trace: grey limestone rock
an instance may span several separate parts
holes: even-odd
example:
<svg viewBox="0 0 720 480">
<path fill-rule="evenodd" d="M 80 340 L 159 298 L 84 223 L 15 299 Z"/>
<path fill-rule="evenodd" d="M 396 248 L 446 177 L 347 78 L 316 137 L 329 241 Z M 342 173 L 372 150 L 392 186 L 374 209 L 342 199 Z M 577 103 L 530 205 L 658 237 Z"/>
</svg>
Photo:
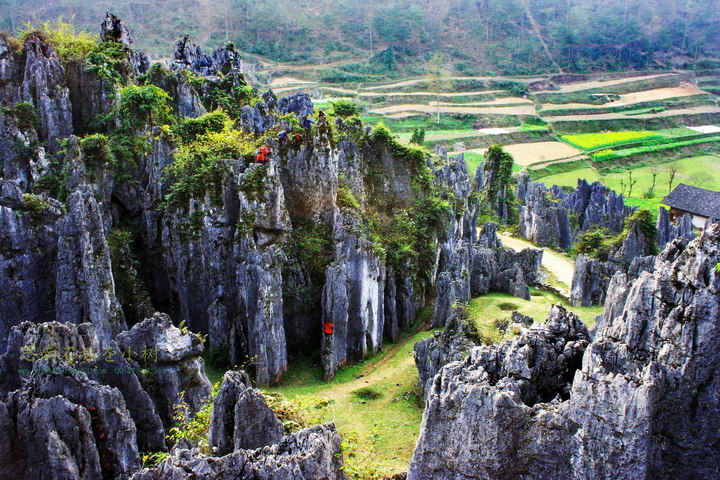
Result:
<svg viewBox="0 0 720 480">
<path fill-rule="evenodd" d="M 216 49 L 211 55 L 205 54 L 200 46 L 192 42 L 188 35 L 186 35 L 175 43 L 174 50 L 174 59 L 170 69 L 176 70 L 183 69 L 187 69 L 199 75 L 207 77 L 215 75 L 224 69 L 226 74 L 233 70 L 240 70 L 242 65 L 239 54 L 235 51 L 234 47 L 230 45 Z"/>
<path fill-rule="evenodd" d="M 419 376 L 420 387 L 424 398 L 428 396 L 435 376 L 444 365 L 464 359 L 468 352 L 477 344 L 472 332 L 463 314 L 463 310 L 459 308 L 453 309 L 442 333 L 436 332 L 434 336 L 416 343 L 413 349 L 413 353 Z"/>
<path fill-rule="evenodd" d="M 12 330 L 8 351 L 0 359 L 0 369 L 4 379 L 0 405 L 0 423 L 5 428 L 3 437 L 11 449 L 0 448 L 0 478 L 16 478 L 19 474 L 25 478 L 126 478 L 139 469 L 140 463 L 135 424 L 139 419 L 127 407 L 127 403 L 123 390 L 104 384 L 101 369 L 108 370 L 117 367 L 90 358 L 103 355 L 93 324 L 72 325 L 54 322 L 38 324 L 26 322 Z M 134 391 L 133 401 L 141 400 L 143 390 L 126 382 L 124 392 Z M 143 419 L 152 420 L 152 404 L 148 403 L 135 406 L 149 408 Z M 160 428 L 159 432 L 161 443 L 164 434 Z M 152 425 L 144 425 L 146 433 Z M 164 448 L 163 442 L 155 447 Z"/>
<path fill-rule="evenodd" d="M 343 457 L 340 437 L 333 424 L 326 424 L 302 430 L 290 436 L 285 437 L 275 445 L 255 450 L 239 450 L 220 458 L 203 455 L 196 450 L 179 450 L 152 470 L 146 469 L 133 475 L 132 480 L 182 480 L 186 479 L 227 480 L 238 478 L 264 480 L 343 480 L 347 478 L 342 471 Z"/>
<path fill-rule="evenodd" d="M 185 401 L 193 414 L 198 411 L 208 400 L 212 392 L 212 387 L 204 372 L 204 363 L 200 355 L 203 350 L 202 342 L 196 334 L 189 332 L 185 332 L 174 326 L 167 315 L 156 313 L 153 317 L 143 320 L 128 331 L 120 333 L 117 337 L 117 344 L 133 366 L 139 369 L 138 377 L 155 405 L 155 409 L 167 431 L 175 423 L 173 419 L 175 405 Z"/>
<path fill-rule="evenodd" d="M 367 353 L 379 350 L 382 346 L 385 319 L 384 302 L 386 274 L 386 269 L 383 263 L 374 252 L 372 243 L 346 230 L 345 226 L 340 226 L 334 235 L 337 242 L 335 261 L 326 271 L 326 281 L 322 296 L 323 324 L 328 323 L 332 324 L 332 333 L 323 333 L 322 342 L 322 361 L 325 379 L 330 379 L 346 361 L 362 359 Z"/>
<path fill-rule="evenodd" d="M 570 471 L 568 455 L 557 457 L 555 452 L 568 444 L 576 426 L 556 412 L 559 399 L 567 398 L 574 373 L 589 342 L 588 331 L 577 317 L 560 306 L 553 306 L 545 325 L 539 325 L 513 340 L 497 345 L 474 347 L 466 359 L 448 364 L 434 377 L 427 399 L 420 436 L 408 473 L 408 479 L 521 478 L 523 472 L 534 478 L 572 478 L 562 475 Z"/>
<path fill-rule="evenodd" d="M 214 401 L 209 436 L 209 443 L 214 455 L 221 456 L 243 449 L 251 450 L 278 443 L 282 439 L 284 430 L 283 425 L 267 405 L 261 392 L 252 388 L 249 378 L 244 372 L 228 371 L 225 375 L 219 391 Z"/>
<path fill-rule="evenodd" d="M 662 205 L 659 209 L 657 222 L 658 236 L 657 242 L 660 249 L 664 249 L 668 242 L 676 238 L 684 238 L 691 241 L 695 236 L 693 229 L 692 219 L 690 215 L 686 214 L 681 217 L 673 224 L 670 223 L 668 211 Z"/>
<path fill-rule="evenodd" d="M 534 327 L 524 336 L 509 345 L 475 348 L 465 361 L 446 365 L 435 378 L 424 416 L 421 434 L 407 478 L 464 478 L 550 479 L 565 478 L 620 479 L 655 478 L 714 478 L 720 468 L 718 464 L 718 429 L 704 427 L 720 419 L 720 378 L 716 368 L 719 359 L 720 315 L 720 225 L 712 223 L 693 241 L 674 239 L 656 259 L 652 272 L 643 271 L 631 285 L 618 275 L 608 296 L 623 307 L 609 302 L 593 342 L 582 352 L 588 335 L 560 318 L 565 317 L 552 310 L 542 337 Z"/>
<path fill-rule="evenodd" d="M 115 296 L 109 248 L 107 243 L 102 210 L 90 188 L 85 187 L 74 192 L 67 199 L 67 214 L 57 222 L 58 241 L 56 290 L 55 295 L 56 319 L 61 322 L 81 323 L 90 322 L 96 326 L 99 338 L 103 347 L 107 346 L 114 336 L 127 327 L 119 304 Z"/>
<path fill-rule="evenodd" d="M 298 93 L 293 95 L 282 97 L 277 104 L 277 113 L 281 116 L 290 113 L 294 113 L 298 118 L 311 117 L 314 111 L 314 106 L 310 96 L 306 93 Z"/>
<path fill-rule="evenodd" d="M 575 261 L 572 285 L 571 288 L 571 298 L 573 303 L 582 306 L 598 305 L 604 303 L 608 289 L 608 285 L 610 280 L 617 270 L 617 266 L 611 263 L 605 262 L 592 258 L 584 254 L 580 254 Z"/>
<path fill-rule="evenodd" d="M 134 40 L 128 28 L 122 20 L 109 12 L 106 12 L 106 17 L 101 25 L 100 38 L 104 41 L 113 41 L 122 43 L 126 47 L 130 47 Z"/>
</svg>

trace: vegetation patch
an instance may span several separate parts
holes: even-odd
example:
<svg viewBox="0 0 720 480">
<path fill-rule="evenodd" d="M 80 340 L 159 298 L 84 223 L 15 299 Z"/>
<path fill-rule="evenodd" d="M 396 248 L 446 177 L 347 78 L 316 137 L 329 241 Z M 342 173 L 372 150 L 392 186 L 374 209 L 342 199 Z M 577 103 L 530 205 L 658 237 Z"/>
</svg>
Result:
<svg viewBox="0 0 720 480">
<path fill-rule="evenodd" d="M 85 58 L 92 50 L 96 48 L 99 42 L 99 38 L 96 34 L 92 34 L 84 31 L 76 32 L 74 24 L 74 15 L 69 22 L 64 22 L 61 16 L 58 20 L 42 21 L 35 25 L 29 21 L 24 23 L 24 27 L 19 32 L 21 38 L 21 42 L 24 43 L 26 39 L 31 33 L 38 32 L 50 42 L 56 49 L 61 59 L 67 61 Z"/>
<path fill-rule="evenodd" d="M 378 391 L 372 387 L 368 386 L 352 391 L 351 393 L 358 398 L 362 400 L 376 400 L 383 397 L 382 393 Z"/>
<path fill-rule="evenodd" d="M 12 107 L 7 107 L 3 108 L 3 114 L 7 116 L 15 119 L 18 130 L 26 132 L 32 130 L 38 130 L 40 126 L 40 123 L 36 107 L 32 103 L 24 101 L 15 103 Z"/>
<path fill-rule="evenodd" d="M 22 202 L 18 208 L 27 213 L 31 220 L 35 223 L 41 222 L 45 212 L 50 206 L 49 202 L 41 197 L 28 193 L 24 193 Z"/>
</svg>

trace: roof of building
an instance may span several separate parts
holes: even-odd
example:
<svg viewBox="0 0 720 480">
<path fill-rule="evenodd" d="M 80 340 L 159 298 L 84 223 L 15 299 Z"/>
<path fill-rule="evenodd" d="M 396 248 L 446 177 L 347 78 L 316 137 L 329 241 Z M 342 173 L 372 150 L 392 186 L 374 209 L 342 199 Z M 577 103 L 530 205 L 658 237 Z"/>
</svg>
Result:
<svg viewBox="0 0 720 480">
<path fill-rule="evenodd" d="M 680 183 L 669 195 L 665 197 L 661 203 L 668 206 L 694 214 L 710 218 L 720 218 L 720 192 L 700 188 Z"/>
</svg>

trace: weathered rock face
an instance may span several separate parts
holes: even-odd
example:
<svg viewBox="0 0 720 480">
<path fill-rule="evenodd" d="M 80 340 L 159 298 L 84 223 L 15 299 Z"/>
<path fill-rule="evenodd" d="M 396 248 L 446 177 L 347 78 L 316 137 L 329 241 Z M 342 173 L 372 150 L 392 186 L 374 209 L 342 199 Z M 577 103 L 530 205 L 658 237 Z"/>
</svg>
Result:
<svg viewBox="0 0 720 480">
<path fill-rule="evenodd" d="M 638 277 L 641 271 L 651 271 L 655 256 L 645 255 L 650 251 L 655 254 L 654 239 L 647 238 L 642 229 L 640 219 L 634 218 L 629 227 L 628 232 L 619 248 L 614 245 L 610 247 L 607 260 L 603 261 L 582 254 L 576 259 L 570 298 L 574 305 L 588 306 L 593 305 L 602 305 L 605 301 L 608 286 L 613 275 L 621 273 L 628 273 L 626 281 L 631 282 Z"/>
<path fill-rule="evenodd" d="M 57 253 L 57 244 L 58 234 L 54 227 L 55 222 L 62 213 L 59 202 L 48 202 L 48 208 L 43 210 L 39 216 L 33 217 L 22 209 L 23 198 L 20 188 L 14 183 L 0 181 L 2 190 L 0 201 L 0 289 L 3 293 L 0 297 L 0 352 L 4 352 L 10 329 L 24 321 L 40 322 L 54 317 L 55 305 L 53 291 L 55 287 L 56 274 L 54 261 Z"/>
<path fill-rule="evenodd" d="M 519 234 L 539 246 L 550 246 L 564 250 L 570 248 L 580 233 L 587 231 L 592 225 L 604 228 L 615 234 L 623 230 L 623 220 L 634 212 L 635 208 L 625 206 L 622 196 L 610 191 L 597 181 L 590 185 L 583 179 L 579 179 L 577 189 L 569 195 L 556 185 L 548 189 L 541 183 L 531 183 L 528 174 L 520 176 L 518 183 L 518 197 L 525 203 L 520 208 Z"/>
<path fill-rule="evenodd" d="M 695 234 L 693 230 L 692 219 L 690 215 L 686 214 L 679 218 L 674 225 L 670 223 L 668 212 L 664 207 L 660 207 L 657 222 L 658 238 L 657 242 L 660 249 L 664 249 L 668 242 L 676 238 L 684 238 L 688 240 L 695 238 Z"/>
<path fill-rule="evenodd" d="M 191 412 L 196 412 L 209 401 L 213 388 L 204 372 L 204 361 L 199 357 L 204 348 L 198 336 L 190 332 L 184 332 L 174 326 L 167 315 L 156 314 L 151 318 L 146 319 L 128 331 L 120 333 L 117 337 L 117 342 L 125 357 L 129 358 L 129 362 L 140 371 L 138 378 L 150 395 L 155 405 L 155 409 L 167 430 L 175 423 L 173 419 L 174 407 L 183 401 L 187 403 Z"/>
<path fill-rule="evenodd" d="M 381 260 L 376 256 L 371 242 L 347 232 L 346 226 L 340 226 L 335 235 L 337 246 L 334 264 L 326 270 L 326 282 L 323 293 L 323 324 L 332 324 L 332 333 L 323 332 L 322 341 L 322 360 L 325 378 L 330 379 L 346 361 L 362 359 L 367 353 L 379 350 L 382 346 L 383 334 L 385 323 L 385 292 L 386 270 Z"/>
<path fill-rule="evenodd" d="M 278 443 L 283 437 L 283 426 L 266 403 L 261 392 L 252 388 L 249 378 L 244 372 L 229 371 L 224 376 L 222 385 L 217 395 L 213 406 L 212 419 L 209 435 L 209 443 L 215 455 L 223 456 L 238 450 L 247 449 L 252 450 Z"/>
<path fill-rule="evenodd" d="M 7 379 L 0 404 L 0 424 L 4 427 L 3 446 L 0 450 L 0 476 L 10 478 L 20 475 L 26 478 L 127 478 L 140 468 L 135 424 L 120 390 L 99 383 L 89 378 L 95 370 L 88 368 L 87 356 L 100 353 L 98 339 L 91 324 L 84 324 L 78 327 L 56 323 L 34 324 L 27 322 L 13 329 L 7 354 L 0 357 L 0 366 L 3 378 Z"/>
<path fill-rule="evenodd" d="M 187 35 L 175 43 L 174 50 L 174 60 L 170 68 L 174 70 L 183 69 L 187 69 L 199 75 L 204 76 L 215 75 L 224 68 L 227 69 L 224 73 L 228 73 L 231 69 L 241 70 L 242 64 L 239 54 L 235 51 L 233 47 L 228 46 L 219 48 L 213 51 L 212 55 L 205 54 L 200 46 L 193 43 Z"/>
<path fill-rule="evenodd" d="M 462 313 L 461 309 L 452 309 L 450 316 L 445 325 L 445 330 L 441 333 L 436 331 L 434 336 L 416 343 L 413 350 L 414 359 L 418 369 L 420 386 L 424 397 L 426 399 L 432 387 L 434 377 L 443 366 L 452 362 L 462 360 L 476 344 L 476 339 L 472 337 L 473 333 Z"/>
<path fill-rule="evenodd" d="M 151 470 L 146 469 L 134 475 L 131 480 L 191 479 L 200 478 L 207 479 L 248 478 L 268 480 L 341 480 L 347 478 L 342 472 L 343 461 L 341 439 L 333 424 L 325 424 L 300 431 L 290 436 L 285 437 L 275 445 L 255 450 L 239 450 L 220 458 L 200 454 L 197 450 L 177 450 L 156 468 Z"/>
<path fill-rule="evenodd" d="M 529 179 L 529 175 L 524 175 L 518 185 L 518 190 L 523 189 L 522 196 L 525 204 L 519 210 L 520 221 L 518 229 L 518 234 L 539 246 L 552 246 L 564 250 L 571 247 L 571 227 L 567 209 L 560 206 L 556 199 L 550 196 L 549 190 L 541 183 L 527 183 L 522 180 Z"/>
<path fill-rule="evenodd" d="M 604 303 L 608 289 L 608 285 L 612 277 L 618 269 L 616 265 L 606 262 L 602 262 L 587 255 L 581 253 L 575 261 L 572 285 L 571 290 L 571 298 L 574 304 L 582 306 L 599 305 Z"/>
<path fill-rule="evenodd" d="M 643 272 L 631 286 L 617 276 L 608 296 L 623 304 L 621 309 L 609 304 L 594 341 L 581 354 L 582 339 L 557 350 L 543 350 L 538 341 L 527 350 L 518 343 L 505 347 L 477 348 L 465 362 L 449 364 L 436 376 L 425 413 L 421 435 L 407 478 L 580 478 L 712 478 L 718 470 L 718 430 L 699 426 L 712 423 L 720 414 L 719 379 L 716 366 L 719 359 L 720 275 L 715 267 L 720 261 L 720 225 L 712 224 L 694 241 L 673 240 L 656 259 L 653 272 Z M 542 379 L 535 374 L 563 359 L 573 358 L 564 373 L 553 372 L 550 390 L 544 390 Z M 549 353 L 550 363 L 538 362 L 537 348 Z M 563 381 L 561 398 L 551 401 L 560 377 Z M 539 384 L 526 391 L 527 382 Z M 551 395 L 535 395 L 543 390 Z"/>
<path fill-rule="evenodd" d="M 62 86 L 65 70 L 54 47 L 43 41 L 38 34 L 30 34 L 23 45 L 24 63 L 24 77 L 14 97 L 0 99 L 4 101 L 27 101 L 35 105 L 38 111 L 39 124 L 38 133 L 40 141 L 46 141 L 49 153 L 56 153 L 60 148 L 58 142 L 73 133 L 72 110 L 69 100 L 69 92 L 67 87 Z"/>
<path fill-rule="evenodd" d="M 437 327 L 445 325 L 446 320 L 450 318 L 454 306 L 468 302 L 472 296 L 478 296 L 493 291 L 506 293 L 529 300 L 530 296 L 529 285 L 536 283 L 542 258 L 542 250 L 528 249 L 518 252 L 503 248 L 497 236 L 496 225 L 489 221 L 483 227 L 477 244 L 458 243 L 452 251 L 444 270 L 438 274 L 436 285 L 436 297 L 433 321 L 433 326 Z"/>
<path fill-rule="evenodd" d="M 589 334 L 580 320 L 560 306 L 551 308 L 547 324 L 529 330 L 515 340 L 496 345 L 473 348 L 465 361 L 447 364 L 434 378 L 427 400 L 420 436 L 407 478 L 519 478 L 518 472 L 532 473 L 533 478 L 553 478 L 545 476 L 546 462 L 555 462 L 553 451 L 566 433 L 572 430 L 572 423 L 552 413 L 552 405 L 540 403 L 567 397 L 574 372 L 589 341 Z M 553 465 L 553 473 L 568 471 Z M 534 438 L 541 430 L 546 436 Z M 570 478 L 559 475 L 554 478 Z"/>
<path fill-rule="evenodd" d="M 114 282 L 110 260 L 110 254 L 100 206 L 89 189 L 80 189 L 67 197 L 67 214 L 57 223 L 58 241 L 57 261 L 58 265 L 55 296 L 56 318 L 59 322 L 80 323 L 90 322 L 96 325 L 101 344 L 105 348 L 116 335 L 127 328 L 121 309 L 114 294 Z"/>
</svg>

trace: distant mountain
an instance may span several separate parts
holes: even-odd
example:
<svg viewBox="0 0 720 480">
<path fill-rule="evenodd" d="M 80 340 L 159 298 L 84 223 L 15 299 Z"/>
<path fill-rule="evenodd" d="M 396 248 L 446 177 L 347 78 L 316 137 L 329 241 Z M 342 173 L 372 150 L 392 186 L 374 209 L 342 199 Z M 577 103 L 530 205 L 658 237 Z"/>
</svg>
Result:
<svg viewBox="0 0 720 480">
<path fill-rule="evenodd" d="M 215 48 L 231 41 L 241 50 L 277 61 L 318 63 L 323 61 L 368 58 L 374 61 L 344 67 L 345 72 L 360 74 L 387 73 L 397 68 L 412 74 L 418 56 L 425 58 L 441 51 L 457 73 L 493 73 L 517 75 L 551 72 L 580 72 L 608 70 L 683 68 L 712 68 L 720 66 L 720 40 L 715 33 L 720 20 L 720 0 L 685 0 L 676 2 L 613 0 L 424 0 L 408 3 L 396 1 L 324 0 L 220 0 L 168 1 L 131 0 L 115 4 L 78 0 L 0 0 L 0 28 L 12 32 L 22 26 L 22 22 L 74 17 L 75 25 L 95 33 L 108 8 L 125 20 L 138 39 L 138 47 L 155 56 L 170 56 L 173 42 L 188 33 L 202 47 Z"/>
</svg>

